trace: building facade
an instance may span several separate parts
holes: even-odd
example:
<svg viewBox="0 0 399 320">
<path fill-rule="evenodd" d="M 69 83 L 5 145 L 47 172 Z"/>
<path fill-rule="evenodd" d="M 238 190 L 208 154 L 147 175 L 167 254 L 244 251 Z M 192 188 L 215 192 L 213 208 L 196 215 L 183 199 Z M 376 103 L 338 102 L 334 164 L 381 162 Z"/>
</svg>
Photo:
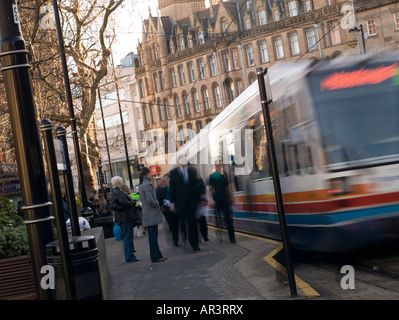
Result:
<svg viewBox="0 0 399 320">
<path fill-rule="evenodd" d="M 197 0 L 159 0 L 158 18 L 151 15 L 143 23 L 143 37 L 138 46 L 138 64 L 136 74 L 148 147 L 146 160 L 149 165 L 161 164 L 161 174 L 167 173 L 167 157 L 204 127 L 255 80 L 257 67 L 269 67 L 276 63 L 304 59 L 312 59 L 316 62 L 325 59 L 332 59 L 346 52 L 356 54 L 363 51 L 362 36 L 359 26 L 367 33 L 365 43 L 368 52 L 380 54 L 387 50 L 397 49 L 399 42 L 399 1 L 372 1 L 362 0 L 354 1 L 355 13 L 350 1 L 334 0 L 233 0 L 222 2 L 215 0 L 208 2 Z"/>
</svg>

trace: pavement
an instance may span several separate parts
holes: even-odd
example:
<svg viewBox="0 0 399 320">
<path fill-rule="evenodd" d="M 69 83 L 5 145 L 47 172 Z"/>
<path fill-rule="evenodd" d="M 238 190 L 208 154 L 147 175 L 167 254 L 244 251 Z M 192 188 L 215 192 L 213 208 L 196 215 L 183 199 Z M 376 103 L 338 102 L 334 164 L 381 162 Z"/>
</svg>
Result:
<svg viewBox="0 0 399 320">
<path fill-rule="evenodd" d="M 171 235 L 165 223 L 159 226 L 158 242 L 163 256 L 168 257 L 167 261 L 159 263 L 152 263 L 150 259 L 148 239 L 148 234 L 138 238 L 135 230 L 134 242 L 136 255 L 141 261 L 130 263 L 125 263 L 123 252 L 123 242 L 111 238 L 105 239 L 110 275 L 108 295 L 108 300 L 287 300 L 292 299 L 286 278 L 281 275 L 285 270 L 274 257 L 282 248 L 281 243 L 271 240 L 236 232 L 236 244 L 231 244 L 226 231 L 208 226 L 209 241 L 200 243 L 201 250 L 194 252 L 188 242 L 177 247 L 173 245 Z M 318 299 L 318 293 L 304 281 L 297 277 L 298 299 Z"/>
</svg>

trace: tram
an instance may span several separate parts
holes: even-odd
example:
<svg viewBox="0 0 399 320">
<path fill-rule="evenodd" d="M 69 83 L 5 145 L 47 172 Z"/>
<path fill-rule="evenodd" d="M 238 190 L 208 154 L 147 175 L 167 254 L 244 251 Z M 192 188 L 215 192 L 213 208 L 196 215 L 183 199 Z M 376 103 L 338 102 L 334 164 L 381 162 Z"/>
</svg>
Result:
<svg viewBox="0 0 399 320">
<path fill-rule="evenodd" d="M 293 248 L 309 251 L 328 252 L 348 252 L 399 239 L 399 56 L 397 52 L 383 57 L 363 56 L 338 58 L 313 65 L 309 62 L 285 63 L 277 64 L 268 70 L 269 95 L 272 100 L 270 111 L 279 172 L 290 242 Z M 255 81 L 196 136 L 179 150 L 179 154 L 184 153 L 206 182 L 209 178 L 216 161 L 223 161 L 224 172 L 228 175 L 233 196 L 234 224 L 236 230 L 277 239 L 281 237 L 271 170 L 268 159 L 267 142 L 257 80 Z M 210 209 L 209 221 L 214 221 L 213 210 Z M 176 163 L 172 157 L 171 163 Z"/>
</svg>

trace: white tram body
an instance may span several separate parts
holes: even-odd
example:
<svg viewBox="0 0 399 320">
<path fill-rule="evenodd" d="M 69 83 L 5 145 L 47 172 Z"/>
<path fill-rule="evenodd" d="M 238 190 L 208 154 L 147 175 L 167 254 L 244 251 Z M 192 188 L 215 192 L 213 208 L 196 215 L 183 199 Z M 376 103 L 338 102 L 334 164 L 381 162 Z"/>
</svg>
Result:
<svg viewBox="0 0 399 320">
<path fill-rule="evenodd" d="M 309 62 L 277 64 L 269 69 L 266 83 L 270 83 L 269 95 L 273 101 L 269 107 L 290 241 L 293 247 L 302 250 L 329 252 L 351 251 L 397 239 L 399 235 L 399 55 L 395 53 L 381 58 L 368 56 L 358 57 L 346 57 L 319 63 L 313 67 Z M 251 85 L 197 135 L 180 149 L 178 153 L 184 153 L 207 183 L 215 163 L 221 158 L 234 196 L 234 221 L 235 229 L 280 240 L 280 230 L 271 171 L 268 158 L 267 142 L 257 80 Z M 208 220 L 212 221 L 212 208 Z M 170 164 L 176 163 L 172 157 Z"/>
</svg>

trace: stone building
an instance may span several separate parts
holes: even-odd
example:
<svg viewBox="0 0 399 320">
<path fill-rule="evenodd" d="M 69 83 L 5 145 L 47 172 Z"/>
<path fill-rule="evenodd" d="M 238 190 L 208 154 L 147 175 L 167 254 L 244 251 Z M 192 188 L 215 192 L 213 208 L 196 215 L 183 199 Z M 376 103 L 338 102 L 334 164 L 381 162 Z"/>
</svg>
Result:
<svg viewBox="0 0 399 320">
<path fill-rule="evenodd" d="M 399 1 L 382 0 L 378 1 L 354 0 L 355 15 L 350 1 L 336 0 L 232 0 L 223 2 L 216 0 L 159 0 L 159 11 L 157 17 L 150 15 L 148 19 L 143 21 L 143 37 L 138 46 L 138 64 L 136 74 L 149 153 L 146 159 L 149 165 L 162 164 L 167 160 L 167 153 L 175 151 L 174 141 L 169 135 L 174 134 L 177 149 L 206 125 L 255 80 L 257 67 L 269 67 L 281 61 L 293 61 L 303 59 L 312 59 L 316 62 L 322 59 L 332 59 L 346 52 L 354 53 L 363 52 L 362 39 L 360 24 L 369 36 L 365 42 L 368 52 L 378 53 L 399 48 Z M 162 166 L 161 175 L 167 171 Z"/>
</svg>

